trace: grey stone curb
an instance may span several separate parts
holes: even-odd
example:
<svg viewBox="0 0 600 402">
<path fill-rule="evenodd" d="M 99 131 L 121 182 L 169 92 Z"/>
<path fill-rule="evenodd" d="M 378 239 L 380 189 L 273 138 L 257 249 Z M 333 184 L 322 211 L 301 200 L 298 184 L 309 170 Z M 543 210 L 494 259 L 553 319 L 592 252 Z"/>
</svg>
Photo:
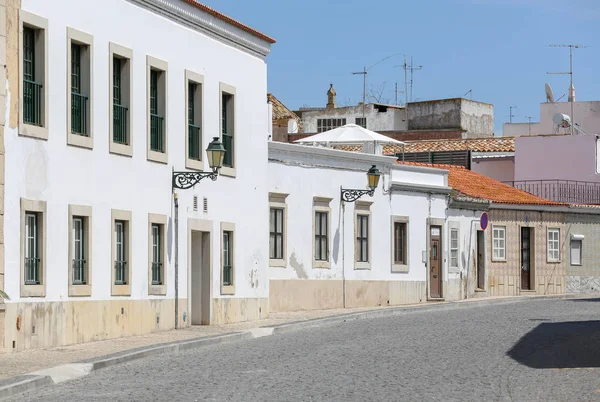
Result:
<svg viewBox="0 0 600 402">
<path fill-rule="evenodd" d="M 24 376 L 20 376 L 13 379 L 8 379 L 8 381 L 14 380 L 10 383 L 1 387 L 0 388 L 0 399 L 4 399 L 27 391 L 40 389 L 46 386 L 54 384 L 54 383 L 50 376 L 32 375 L 26 375 Z"/>
</svg>

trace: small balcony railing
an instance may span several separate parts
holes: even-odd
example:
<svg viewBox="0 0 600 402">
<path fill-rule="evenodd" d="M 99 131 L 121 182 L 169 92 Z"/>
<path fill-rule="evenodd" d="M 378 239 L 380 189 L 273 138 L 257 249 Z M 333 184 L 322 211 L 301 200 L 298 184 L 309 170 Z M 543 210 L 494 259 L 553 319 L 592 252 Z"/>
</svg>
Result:
<svg viewBox="0 0 600 402">
<path fill-rule="evenodd" d="M 152 262 L 152 268 L 151 266 L 152 274 L 152 285 L 160 285 L 162 284 L 161 273 L 162 267 L 162 263 L 158 262 Z"/>
<path fill-rule="evenodd" d="M 123 285 L 127 284 L 126 273 L 126 261 L 115 261 L 115 285 Z"/>
<path fill-rule="evenodd" d="M 150 117 L 151 135 L 150 142 L 150 147 L 152 151 L 161 152 L 165 152 L 164 143 L 164 131 L 163 127 L 164 123 L 164 118 L 161 116 L 155 114 L 151 114 Z"/>
<path fill-rule="evenodd" d="M 188 124 L 188 147 L 189 155 L 188 155 L 190 159 L 201 160 L 201 151 L 202 147 L 201 140 L 201 128 L 192 124 Z"/>
<path fill-rule="evenodd" d="M 113 104 L 113 142 L 126 145 L 130 142 L 128 140 L 127 125 L 127 118 L 128 108 L 124 106 L 116 104 Z"/>
<path fill-rule="evenodd" d="M 24 79 L 23 84 L 23 123 L 42 126 L 42 108 L 43 88 L 42 84 Z"/>
<path fill-rule="evenodd" d="M 40 258 L 25 258 L 25 285 L 36 285 L 40 284 L 39 276 L 39 272 Z"/>
<path fill-rule="evenodd" d="M 75 93 L 71 93 L 71 132 L 75 134 L 83 135 L 87 135 L 87 114 L 88 100 L 87 96 L 81 94 Z"/>
<path fill-rule="evenodd" d="M 528 180 L 524 181 L 519 181 L 503 182 L 534 195 L 551 201 L 575 204 L 600 204 L 600 182 L 570 181 L 572 180 Z"/>
<path fill-rule="evenodd" d="M 234 139 L 233 135 L 225 133 L 222 134 L 223 145 L 226 151 L 224 156 L 223 163 L 224 166 L 233 167 Z"/>
<path fill-rule="evenodd" d="M 74 259 L 73 262 L 73 285 L 82 285 L 86 284 L 85 271 L 85 260 L 78 259 Z"/>
</svg>

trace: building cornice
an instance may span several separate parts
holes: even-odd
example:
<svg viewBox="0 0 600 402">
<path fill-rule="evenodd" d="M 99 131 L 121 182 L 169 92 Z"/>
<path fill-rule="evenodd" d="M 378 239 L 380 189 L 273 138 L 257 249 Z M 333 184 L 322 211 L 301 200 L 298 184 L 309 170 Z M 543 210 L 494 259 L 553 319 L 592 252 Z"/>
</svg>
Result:
<svg viewBox="0 0 600 402">
<path fill-rule="evenodd" d="M 557 212 L 579 214 L 585 214 L 600 215 L 600 208 L 583 207 L 574 205 L 570 206 L 568 205 L 534 205 L 512 204 L 493 203 L 492 201 L 490 209 L 507 210 L 535 211 L 546 212 Z"/>
<path fill-rule="evenodd" d="M 217 18 L 199 9 L 193 12 L 189 11 L 182 7 L 165 0 L 127 0 L 130 2 L 138 5 L 214 39 L 243 51 L 264 60 L 270 51 L 270 44 L 267 42 L 251 35 L 246 32 L 223 21 L 217 22 Z"/>
</svg>

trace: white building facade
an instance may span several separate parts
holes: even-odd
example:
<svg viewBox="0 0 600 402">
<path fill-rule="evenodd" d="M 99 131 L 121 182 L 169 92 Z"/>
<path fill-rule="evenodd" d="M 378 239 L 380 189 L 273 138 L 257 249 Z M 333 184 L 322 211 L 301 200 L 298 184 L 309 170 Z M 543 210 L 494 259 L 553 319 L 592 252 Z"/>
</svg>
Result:
<svg viewBox="0 0 600 402">
<path fill-rule="evenodd" d="M 1 89 L 7 103 L 3 139 L 3 234 L 3 257 L 4 289 L 12 299 L 4 303 L 4 349 L 11 350 L 61 345 L 165 330 L 175 327 L 175 254 L 178 258 L 178 326 L 234 322 L 267 317 L 269 308 L 267 178 L 267 135 L 270 123 L 265 102 L 267 73 L 265 59 L 274 40 L 207 7 L 180 0 L 152 0 L 62 1 L 60 6 L 44 0 L 7 1 L 0 18 L 6 18 L 6 87 Z M 192 189 L 172 191 L 172 171 L 205 171 L 209 168 L 205 149 L 214 136 L 221 139 L 228 151 L 217 181 L 204 180 Z M 175 245 L 174 193 L 178 196 L 179 212 L 178 249 Z"/>
<path fill-rule="evenodd" d="M 290 311 L 331 308 L 381 306 L 417 303 L 440 299 L 452 300 L 460 294 L 457 283 L 448 271 L 449 245 L 446 217 L 449 190 L 446 170 L 397 164 L 395 158 L 273 142 L 269 144 L 270 252 L 270 311 Z M 373 164 L 382 172 L 379 185 L 372 197 L 365 195 L 354 202 L 341 202 L 341 189 L 366 189 L 367 171 Z"/>
</svg>

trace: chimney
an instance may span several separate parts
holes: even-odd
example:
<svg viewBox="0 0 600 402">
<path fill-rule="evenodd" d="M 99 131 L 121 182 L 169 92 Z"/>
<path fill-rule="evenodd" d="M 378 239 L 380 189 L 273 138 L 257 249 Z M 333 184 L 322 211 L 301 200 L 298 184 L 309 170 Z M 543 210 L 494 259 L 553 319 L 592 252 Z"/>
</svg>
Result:
<svg viewBox="0 0 600 402">
<path fill-rule="evenodd" d="M 326 106 L 327 109 L 332 109 L 336 108 L 336 102 L 335 104 L 336 98 L 336 92 L 334 88 L 333 89 L 333 84 L 330 84 L 330 87 L 328 91 L 327 90 L 328 102 Z"/>
</svg>

